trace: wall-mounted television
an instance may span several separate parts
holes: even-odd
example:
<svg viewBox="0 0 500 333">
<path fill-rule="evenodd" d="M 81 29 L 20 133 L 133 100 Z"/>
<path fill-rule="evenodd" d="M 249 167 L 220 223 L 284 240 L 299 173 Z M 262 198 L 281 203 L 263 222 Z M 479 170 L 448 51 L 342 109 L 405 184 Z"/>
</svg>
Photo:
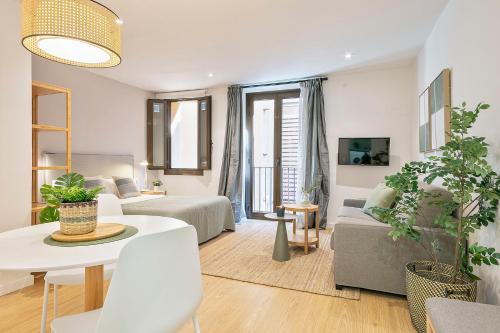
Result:
<svg viewBox="0 0 500 333">
<path fill-rule="evenodd" d="M 339 138 L 338 159 L 338 165 L 356 165 L 379 166 L 389 166 L 390 146 L 390 138 Z"/>
</svg>

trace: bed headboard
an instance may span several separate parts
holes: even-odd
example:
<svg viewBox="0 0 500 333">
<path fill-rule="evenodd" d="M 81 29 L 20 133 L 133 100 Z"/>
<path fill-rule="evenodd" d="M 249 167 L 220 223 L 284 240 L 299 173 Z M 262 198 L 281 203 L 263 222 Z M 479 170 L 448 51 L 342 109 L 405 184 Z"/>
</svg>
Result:
<svg viewBox="0 0 500 333">
<path fill-rule="evenodd" d="M 72 172 L 76 172 L 88 177 L 97 176 L 111 177 L 112 176 L 118 176 L 134 178 L 134 155 L 117 155 L 95 154 L 80 154 L 76 153 L 72 155 Z M 53 153 L 47 152 L 43 154 L 42 165 L 52 166 L 61 165 L 65 165 L 66 161 L 66 154 L 62 153 Z M 64 173 L 64 171 L 47 171 L 43 180 L 42 183 L 50 184 L 55 179 Z"/>
</svg>

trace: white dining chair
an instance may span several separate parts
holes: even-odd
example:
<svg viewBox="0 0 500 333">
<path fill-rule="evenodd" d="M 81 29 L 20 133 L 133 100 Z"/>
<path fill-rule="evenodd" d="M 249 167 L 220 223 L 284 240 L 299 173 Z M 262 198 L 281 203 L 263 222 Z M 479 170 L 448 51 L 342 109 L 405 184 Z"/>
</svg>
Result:
<svg viewBox="0 0 500 333">
<path fill-rule="evenodd" d="M 54 311 L 54 318 L 57 317 L 58 305 L 58 286 L 63 285 L 79 285 L 84 283 L 85 279 L 85 268 L 76 268 L 67 270 L 51 271 L 47 272 L 44 278 L 45 282 L 44 287 L 44 293 L 42 310 L 41 329 L 41 333 L 45 333 L 46 331 L 47 311 L 50 286 L 53 285 L 53 293 L 54 303 L 53 307 Z M 114 194 L 100 194 L 98 197 L 98 216 L 110 216 L 123 215 L 119 199 Z M 111 279 L 116 264 L 104 265 L 104 279 L 108 280 Z"/>
<path fill-rule="evenodd" d="M 114 332 L 127 333 L 175 333 L 191 316 L 196 332 L 200 333 L 199 323 L 195 313 L 202 299 L 202 282 L 196 230 L 193 226 L 188 225 L 180 228 L 140 237 L 130 241 L 122 250 L 102 308 L 97 310 L 74 315 L 59 317 L 51 322 L 52 333 L 110 333 Z"/>
</svg>

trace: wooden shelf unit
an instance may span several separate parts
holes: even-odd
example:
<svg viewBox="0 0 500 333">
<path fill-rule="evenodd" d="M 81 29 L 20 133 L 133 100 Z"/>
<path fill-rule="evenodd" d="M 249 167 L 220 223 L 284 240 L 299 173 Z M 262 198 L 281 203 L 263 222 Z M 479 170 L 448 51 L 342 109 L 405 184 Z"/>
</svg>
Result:
<svg viewBox="0 0 500 333">
<path fill-rule="evenodd" d="M 40 212 L 44 207 L 45 209 L 46 204 L 45 203 L 37 202 L 32 202 L 32 213 L 36 213 Z"/>
<path fill-rule="evenodd" d="M 38 213 L 45 207 L 44 203 L 39 202 L 38 193 L 38 172 L 50 170 L 65 170 L 68 174 L 71 170 L 71 89 L 40 82 L 32 81 L 32 217 L 31 215 L 32 224 L 36 224 L 38 219 Z M 38 166 L 38 133 L 42 131 L 47 131 L 64 132 L 66 141 L 66 165 L 60 166 Z M 55 126 L 47 124 L 42 124 L 38 123 L 38 97 L 54 94 L 64 94 L 66 99 L 66 108 L 65 112 L 66 118 L 66 127 Z"/>
<path fill-rule="evenodd" d="M 68 131 L 68 129 L 64 127 L 62 127 L 47 125 L 37 124 L 33 124 L 32 127 L 33 130 L 46 131 Z"/>
<path fill-rule="evenodd" d="M 68 166 L 34 166 L 33 165 L 32 170 L 36 171 L 37 170 L 68 170 Z"/>
</svg>

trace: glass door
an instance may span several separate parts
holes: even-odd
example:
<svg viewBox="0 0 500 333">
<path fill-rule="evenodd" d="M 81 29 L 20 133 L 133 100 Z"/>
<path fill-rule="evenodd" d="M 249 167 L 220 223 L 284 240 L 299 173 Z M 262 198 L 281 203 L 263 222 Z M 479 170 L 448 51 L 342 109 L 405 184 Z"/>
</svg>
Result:
<svg viewBox="0 0 500 333">
<path fill-rule="evenodd" d="M 247 125 L 250 136 L 248 151 L 249 155 L 249 168 L 246 179 L 247 192 L 245 205 L 247 216 L 253 218 L 262 218 L 265 213 L 273 212 L 277 206 L 283 203 L 295 202 L 295 194 L 297 182 L 297 176 L 299 128 L 299 90 L 294 91 L 247 94 Z"/>
</svg>

